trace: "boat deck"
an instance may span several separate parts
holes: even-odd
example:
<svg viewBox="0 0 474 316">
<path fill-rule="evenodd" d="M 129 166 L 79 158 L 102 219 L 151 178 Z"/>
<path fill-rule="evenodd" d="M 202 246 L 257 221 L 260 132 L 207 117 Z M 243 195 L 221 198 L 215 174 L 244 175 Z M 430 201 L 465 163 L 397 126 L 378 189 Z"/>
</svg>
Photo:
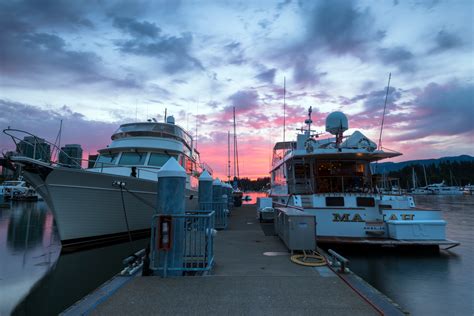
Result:
<svg viewBox="0 0 474 316">
<path fill-rule="evenodd" d="M 354 290 L 355 286 L 348 286 L 346 281 L 327 267 L 305 267 L 291 262 L 286 247 L 273 233 L 273 224 L 260 224 L 256 218 L 256 209 L 254 205 L 233 209 L 228 230 L 218 232 L 215 241 L 215 265 L 211 273 L 205 276 L 173 277 L 166 278 L 137 276 L 131 279 L 119 288 L 100 293 L 99 302 L 88 308 L 82 308 L 82 312 L 98 315 L 151 314 L 160 315 L 208 315 L 212 314 L 267 315 L 378 315 L 382 313 L 368 297 L 381 296 L 373 291 L 367 295 L 362 295 Z M 390 304 L 387 314 L 403 314 Z M 81 310 L 72 308 L 65 314 L 74 314 Z"/>
</svg>

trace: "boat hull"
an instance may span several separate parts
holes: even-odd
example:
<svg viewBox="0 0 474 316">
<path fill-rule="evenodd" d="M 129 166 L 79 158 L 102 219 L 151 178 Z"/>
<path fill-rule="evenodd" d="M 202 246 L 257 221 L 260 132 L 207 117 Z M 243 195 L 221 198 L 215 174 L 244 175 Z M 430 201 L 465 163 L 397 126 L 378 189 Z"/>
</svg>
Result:
<svg viewBox="0 0 474 316">
<path fill-rule="evenodd" d="M 53 213 L 61 241 L 64 246 L 74 244 L 114 238 L 132 233 L 142 233 L 149 230 L 157 199 L 157 181 L 146 180 L 137 178 L 94 172 L 90 172 L 86 170 L 27 164 L 23 167 L 23 172 L 26 179 L 44 199 L 46 203 Z M 197 193 L 187 189 L 186 196 L 193 196 L 193 199 L 186 198 L 186 209 L 197 208 Z M 115 181 L 125 182 L 125 187 L 121 188 L 113 185 Z"/>
</svg>

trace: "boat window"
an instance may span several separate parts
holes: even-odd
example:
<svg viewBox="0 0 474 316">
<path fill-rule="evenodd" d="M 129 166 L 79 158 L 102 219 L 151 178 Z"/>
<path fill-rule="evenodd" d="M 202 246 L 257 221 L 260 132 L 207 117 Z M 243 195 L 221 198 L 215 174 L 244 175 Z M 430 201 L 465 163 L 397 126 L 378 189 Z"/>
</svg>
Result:
<svg viewBox="0 0 474 316">
<path fill-rule="evenodd" d="M 123 152 L 121 158 L 119 162 L 120 165 L 142 165 L 144 164 L 147 153 L 145 152 Z"/>
<path fill-rule="evenodd" d="M 118 157 L 118 154 L 114 153 L 114 154 L 100 154 L 96 161 L 96 167 L 99 166 L 106 166 L 109 164 L 115 164 L 116 161 Z"/>
<path fill-rule="evenodd" d="M 373 207 L 375 206 L 375 202 L 374 198 L 370 197 L 357 197 L 357 206 L 364 207 Z"/>
<path fill-rule="evenodd" d="M 172 155 L 161 153 L 152 153 L 149 160 L 148 165 L 153 166 L 162 166 L 172 157 L 178 160 L 178 158 L 176 155 Z"/>
<path fill-rule="evenodd" d="M 326 197 L 326 206 L 330 207 L 331 206 L 344 206 L 344 197 Z"/>
</svg>

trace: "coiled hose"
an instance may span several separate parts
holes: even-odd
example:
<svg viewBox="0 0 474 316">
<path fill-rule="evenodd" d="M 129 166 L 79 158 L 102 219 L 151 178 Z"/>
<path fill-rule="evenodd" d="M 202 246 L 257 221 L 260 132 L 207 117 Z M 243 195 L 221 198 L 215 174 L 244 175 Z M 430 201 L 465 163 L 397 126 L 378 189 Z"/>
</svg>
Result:
<svg viewBox="0 0 474 316">
<path fill-rule="evenodd" d="M 309 254 L 308 254 L 304 251 L 303 250 L 303 254 L 296 254 L 291 256 L 290 259 L 293 262 L 300 265 L 314 267 L 327 265 L 327 263 L 326 258 L 315 251 L 313 251 Z"/>
</svg>

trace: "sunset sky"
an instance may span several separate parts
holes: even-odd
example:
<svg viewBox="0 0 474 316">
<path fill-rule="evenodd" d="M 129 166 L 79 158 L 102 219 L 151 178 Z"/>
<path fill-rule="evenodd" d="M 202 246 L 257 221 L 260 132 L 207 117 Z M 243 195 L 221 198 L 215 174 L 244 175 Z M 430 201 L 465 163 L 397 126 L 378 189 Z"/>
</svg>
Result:
<svg viewBox="0 0 474 316">
<path fill-rule="evenodd" d="M 295 139 L 296 129 L 302 126 L 309 106 L 313 107 L 313 118 L 317 130 L 322 131 L 325 118 L 331 111 L 340 110 L 347 114 L 351 131 L 360 130 L 374 141 L 378 139 L 388 74 L 392 74 L 383 141 L 383 146 L 405 153 L 392 161 L 429 158 L 465 154 L 474 155 L 474 2 L 470 0 L 442 1 L 431 0 L 353 1 L 108 1 L 5 0 L 0 2 L 0 127 L 25 129 L 54 142 L 61 120 L 63 124 L 62 144 L 79 142 L 87 155 L 109 144 L 111 135 L 120 124 L 155 118 L 162 121 L 165 109 L 176 118 L 176 122 L 194 135 L 198 123 L 198 146 L 202 160 L 212 166 L 217 176 L 224 177 L 227 163 L 227 131 L 232 129 L 232 106 L 236 107 L 241 176 L 253 178 L 268 175 L 271 147 L 283 136 L 283 81 L 286 76 L 287 95 L 287 140 Z M 12 141 L 2 133 L 0 147 L 2 151 L 12 149 Z"/>
</svg>

